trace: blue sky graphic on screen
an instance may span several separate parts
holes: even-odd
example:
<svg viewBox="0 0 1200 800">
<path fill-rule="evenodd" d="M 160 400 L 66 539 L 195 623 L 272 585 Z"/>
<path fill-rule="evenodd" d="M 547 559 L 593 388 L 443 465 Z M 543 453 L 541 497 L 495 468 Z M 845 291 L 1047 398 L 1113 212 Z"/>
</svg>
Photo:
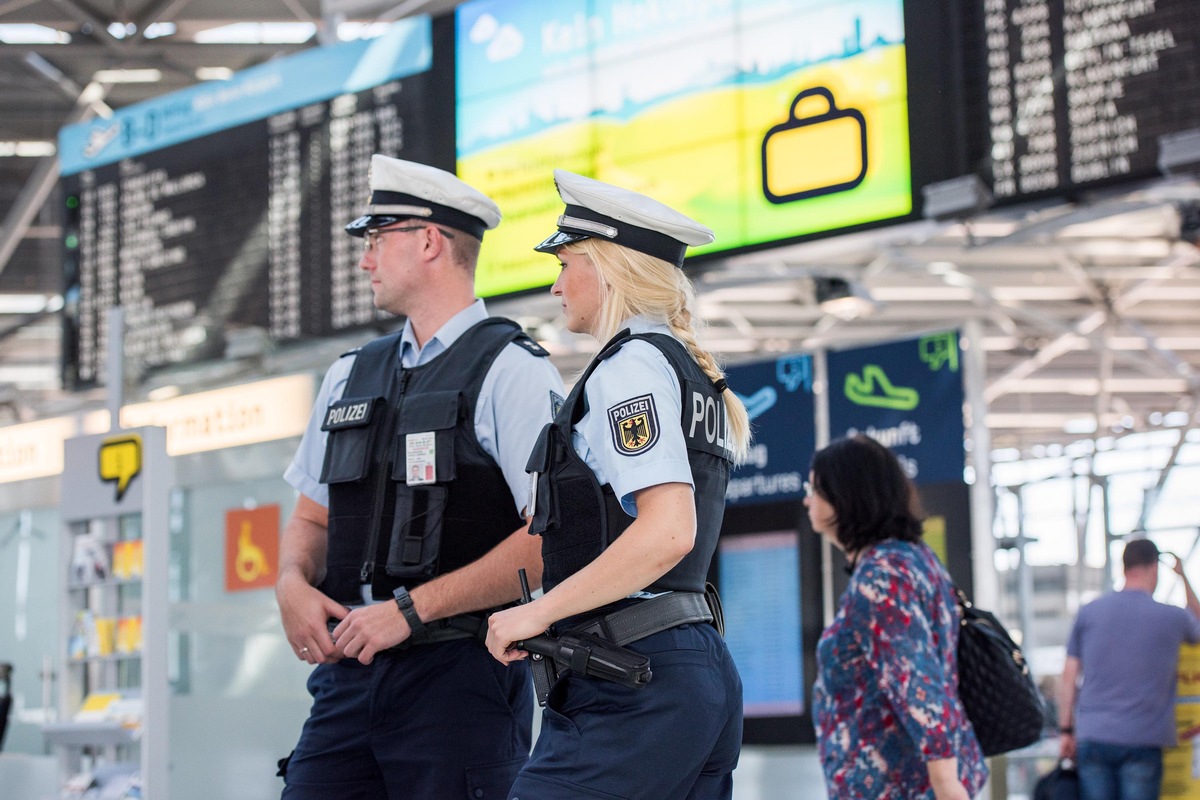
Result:
<svg viewBox="0 0 1200 800">
<path fill-rule="evenodd" d="M 268 117 L 277 112 L 368 88 L 429 69 L 433 60 L 429 17 L 423 16 L 398 21 L 380 38 L 316 48 L 240 71 L 229 80 L 204 83 L 117 110 L 111 119 L 98 119 L 64 128 L 58 137 L 62 175 L 68 175 Z"/>
</svg>

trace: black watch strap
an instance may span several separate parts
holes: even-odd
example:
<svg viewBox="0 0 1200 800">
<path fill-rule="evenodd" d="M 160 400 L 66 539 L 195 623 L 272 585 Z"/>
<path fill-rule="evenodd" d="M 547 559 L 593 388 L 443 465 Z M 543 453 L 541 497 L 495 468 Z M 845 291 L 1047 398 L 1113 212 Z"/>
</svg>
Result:
<svg viewBox="0 0 1200 800">
<path fill-rule="evenodd" d="M 400 587 L 394 590 L 393 595 L 396 603 L 409 626 L 413 636 L 419 635 L 424 631 L 426 626 L 420 618 L 415 608 L 412 600 L 405 587 Z"/>
</svg>

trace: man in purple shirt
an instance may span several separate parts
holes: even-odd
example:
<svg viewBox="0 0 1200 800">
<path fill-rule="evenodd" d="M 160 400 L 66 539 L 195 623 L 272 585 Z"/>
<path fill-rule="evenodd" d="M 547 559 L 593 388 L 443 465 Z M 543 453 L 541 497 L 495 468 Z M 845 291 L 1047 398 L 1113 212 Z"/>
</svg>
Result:
<svg viewBox="0 0 1200 800">
<path fill-rule="evenodd" d="M 1103 596 L 1080 610 L 1068 641 L 1059 715 L 1062 757 L 1076 760 L 1082 800 L 1156 800 L 1159 796 L 1163 767 L 1163 748 L 1176 745 L 1174 710 L 1178 656 L 1182 642 L 1200 643 L 1200 603 L 1185 575 L 1181 560 L 1168 553 L 1186 591 L 1187 610 L 1155 601 L 1152 596 L 1158 584 L 1160 551 L 1149 539 L 1134 539 L 1127 544 L 1123 556 L 1125 583 L 1123 590 Z"/>
</svg>

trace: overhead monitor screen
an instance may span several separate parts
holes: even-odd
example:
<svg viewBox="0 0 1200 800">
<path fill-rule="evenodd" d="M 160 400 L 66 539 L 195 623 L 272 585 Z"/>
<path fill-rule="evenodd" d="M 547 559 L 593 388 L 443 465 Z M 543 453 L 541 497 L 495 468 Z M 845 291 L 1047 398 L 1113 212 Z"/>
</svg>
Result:
<svg viewBox="0 0 1200 800">
<path fill-rule="evenodd" d="M 995 197 L 1005 199 L 1156 175 L 1159 136 L 1200 128 L 1200 19 L 1197 0 L 983 0 L 986 68 L 986 89 L 991 168 Z"/>
<path fill-rule="evenodd" d="M 725 618 L 725 638 L 743 681 L 744 714 L 749 717 L 777 717 L 803 714 L 805 709 L 802 658 L 799 535 L 795 530 L 722 536 L 718 548 L 720 590 Z"/>
<path fill-rule="evenodd" d="M 456 11 L 458 174 L 497 200 L 505 220 L 485 245 L 477 281 L 484 296 L 551 284 L 557 267 L 553 259 L 531 249 L 551 232 L 562 207 L 551 173 L 558 167 L 648 194 L 712 227 L 717 240 L 692 254 L 729 250 L 906 215 L 912 209 L 903 0 L 563 0 L 473 0 Z"/>
</svg>

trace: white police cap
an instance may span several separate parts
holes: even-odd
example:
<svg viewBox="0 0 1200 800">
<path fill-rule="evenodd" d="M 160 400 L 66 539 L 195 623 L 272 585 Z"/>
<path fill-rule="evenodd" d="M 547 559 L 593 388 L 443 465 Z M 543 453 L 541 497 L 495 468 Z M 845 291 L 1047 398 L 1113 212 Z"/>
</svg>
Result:
<svg viewBox="0 0 1200 800">
<path fill-rule="evenodd" d="M 588 238 L 602 238 L 661 259 L 681 267 L 688 246 L 704 245 L 714 241 L 713 232 L 707 227 L 647 196 L 557 168 L 553 173 L 558 191 L 567 207 L 558 220 L 558 231 L 533 249 L 537 251 L 552 253 L 565 244 Z"/>
<path fill-rule="evenodd" d="M 446 225 L 482 239 L 484 231 L 496 228 L 501 218 L 499 207 L 488 197 L 449 172 L 423 164 L 376 154 L 371 159 L 369 179 L 371 194 L 366 213 L 345 226 L 346 233 L 362 238 L 367 230 L 383 227 L 405 219 L 419 219 Z"/>
</svg>

